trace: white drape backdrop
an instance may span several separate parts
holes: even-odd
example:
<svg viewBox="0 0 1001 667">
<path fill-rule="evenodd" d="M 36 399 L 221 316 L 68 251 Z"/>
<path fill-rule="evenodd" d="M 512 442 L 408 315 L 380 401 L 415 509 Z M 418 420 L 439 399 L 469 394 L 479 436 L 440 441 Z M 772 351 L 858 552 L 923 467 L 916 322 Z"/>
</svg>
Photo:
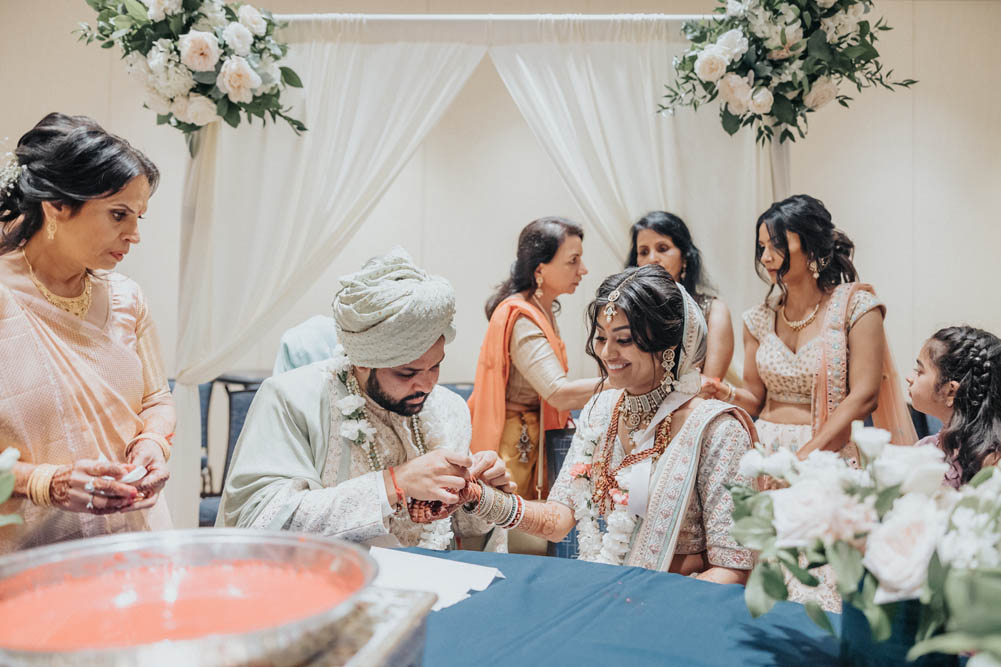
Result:
<svg viewBox="0 0 1001 667">
<path fill-rule="evenodd" d="M 724 134 L 713 109 L 662 118 L 654 113 L 664 83 L 670 80 L 671 58 L 684 48 L 680 18 L 664 16 L 605 16 L 473 17 L 319 15 L 293 18 L 283 37 L 290 42 L 289 62 L 307 87 L 289 100 L 310 131 L 298 139 L 286 126 L 227 128 L 217 124 L 206 130 L 188 172 L 182 232 L 177 391 L 179 425 L 172 467 L 171 509 L 177 526 L 191 525 L 197 513 L 199 414 L 196 385 L 227 371 L 240 357 L 243 347 L 276 323 L 364 223 L 365 218 L 461 88 L 487 50 L 518 107 L 593 227 L 618 256 L 625 257 L 628 225 L 645 212 L 660 208 L 702 221 L 696 240 L 706 250 L 708 266 L 719 267 L 721 290 L 744 301 L 745 284 L 727 284 L 724 276 L 750 276 L 749 242 L 734 244 L 729 235 L 734 220 L 751 220 L 777 195 L 770 152 L 757 149 L 749 132 L 732 139 Z"/>
</svg>

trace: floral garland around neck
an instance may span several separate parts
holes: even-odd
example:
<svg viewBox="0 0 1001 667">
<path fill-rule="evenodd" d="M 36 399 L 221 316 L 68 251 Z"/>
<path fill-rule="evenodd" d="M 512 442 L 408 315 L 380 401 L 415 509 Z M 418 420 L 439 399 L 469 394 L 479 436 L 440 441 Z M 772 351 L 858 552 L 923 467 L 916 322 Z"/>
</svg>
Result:
<svg viewBox="0 0 1001 667">
<path fill-rule="evenodd" d="M 353 372 L 353 367 L 342 346 L 338 345 L 332 353 L 333 368 L 335 375 L 348 393 L 334 404 L 344 418 L 340 427 L 340 436 L 350 444 L 360 448 L 365 452 L 372 471 L 380 471 L 385 469 L 384 458 L 376 443 L 376 430 L 369 421 L 365 407 L 366 403 Z M 433 550 L 446 550 L 451 543 L 453 536 L 450 518 L 432 522 L 423 526 L 418 547 Z M 434 447 L 427 444 L 430 440 L 438 442 L 437 431 L 429 438 L 422 425 L 422 421 L 417 414 L 409 418 L 410 426 L 418 453 L 422 455 Z"/>
<path fill-rule="evenodd" d="M 571 490 L 574 500 L 574 517 L 577 521 L 579 560 L 616 565 L 623 565 L 638 518 L 628 510 L 628 491 L 625 487 L 623 472 L 616 475 L 617 488 L 610 492 L 613 508 L 606 521 L 608 531 L 602 534 L 598 521 L 598 509 L 592 499 L 592 476 L 593 460 L 601 433 L 591 430 L 585 433 L 582 428 L 582 436 L 586 442 L 584 456 L 585 460 L 574 464 L 571 468 Z"/>
</svg>

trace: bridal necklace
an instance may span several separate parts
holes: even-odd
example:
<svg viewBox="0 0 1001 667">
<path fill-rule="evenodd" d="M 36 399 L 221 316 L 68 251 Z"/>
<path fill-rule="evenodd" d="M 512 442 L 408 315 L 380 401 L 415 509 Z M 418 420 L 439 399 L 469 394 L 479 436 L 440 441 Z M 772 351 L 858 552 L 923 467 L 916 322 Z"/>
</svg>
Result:
<svg viewBox="0 0 1001 667">
<path fill-rule="evenodd" d="M 661 404 L 671 391 L 662 383 L 652 391 L 645 394 L 634 396 L 624 392 L 623 416 L 625 425 L 631 430 L 636 430 L 642 425 L 649 423 Z"/>
<path fill-rule="evenodd" d="M 781 319 L 788 327 L 797 332 L 803 329 L 816 319 L 822 300 L 815 305 L 806 318 L 796 321 L 791 321 L 787 318 L 785 310 L 786 308 L 785 303 L 780 311 Z"/>
<path fill-rule="evenodd" d="M 90 274 L 84 273 L 84 288 L 82 294 L 76 297 L 63 297 L 54 293 L 45 286 L 36 275 L 22 247 L 22 255 L 28 267 L 30 278 L 45 300 L 62 310 L 81 319 L 85 318 L 91 306 L 93 285 Z"/>
</svg>

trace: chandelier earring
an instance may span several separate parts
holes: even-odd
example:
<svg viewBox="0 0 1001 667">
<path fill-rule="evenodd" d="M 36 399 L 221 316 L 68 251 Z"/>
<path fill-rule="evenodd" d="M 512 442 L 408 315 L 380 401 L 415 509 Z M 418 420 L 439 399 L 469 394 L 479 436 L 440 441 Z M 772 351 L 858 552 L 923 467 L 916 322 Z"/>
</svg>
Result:
<svg viewBox="0 0 1001 667">
<path fill-rule="evenodd" d="M 811 272 L 814 279 L 819 279 L 820 274 L 819 273 L 819 268 L 818 264 L 816 260 L 811 260 L 809 264 L 808 263 L 808 268 Z"/>
<path fill-rule="evenodd" d="M 52 219 L 46 224 L 46 232 L 48 240 L 54 240 L 57 231 L 56 224 Z"/>
<path fill-rule="evenodd" d="M 663 351 L 661 364 L 665 372 L 665 382 L 669 382 L 675 365 L 675 352 L 674 348 L 670 348 Z"/>
<path fill-rule="evenodd" d="M 541 300 L 543 293 L 542 286 L 544 281 L 542 276 L 540 273 L 536 278 L 536 289 L 534 293 L 535 298 Z"/>
</svg>

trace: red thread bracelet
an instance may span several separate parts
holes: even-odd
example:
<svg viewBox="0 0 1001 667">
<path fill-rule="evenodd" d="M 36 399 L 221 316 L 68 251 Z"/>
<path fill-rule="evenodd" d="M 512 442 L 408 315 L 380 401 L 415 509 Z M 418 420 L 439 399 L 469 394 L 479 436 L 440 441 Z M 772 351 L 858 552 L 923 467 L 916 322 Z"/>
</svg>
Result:
<svg viewBox="0 0 1001 667">
<path fill-rule="evenodd" d="M 389 467 L 389 471 L 393 485 L 395 494 L 397 495 L 397 501 L 396 505 L 398 506 L 405 502 L 405 498 L 402 490 L 399 486 L 396 479 L 395 472 L 393 467 Z"/>
</svg>

